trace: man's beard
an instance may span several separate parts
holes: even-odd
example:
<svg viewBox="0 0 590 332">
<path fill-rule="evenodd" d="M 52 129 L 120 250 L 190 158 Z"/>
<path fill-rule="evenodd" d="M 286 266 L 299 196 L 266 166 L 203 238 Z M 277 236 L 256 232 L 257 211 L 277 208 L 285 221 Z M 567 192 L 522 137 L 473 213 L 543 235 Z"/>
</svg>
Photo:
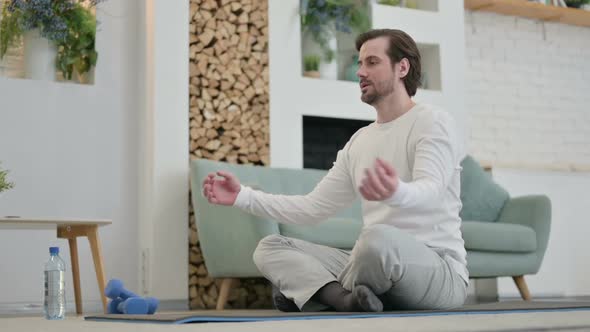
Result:
<svg viewBox="0 0 590 332">
<path fill-rule="evenodd" d="M 374 105 L 380 101 L 384 97 L 394 92 L 395 88 L 393 83 L 394 79 L 382 81 L 376 84 L 370 83 L 374 90 L 373 92 L 367 92 L 361 94 L 361 100 L 365 103 L 370 105 Z M 370 85 L 369 88 L 370 90 Z"/>
</svg>

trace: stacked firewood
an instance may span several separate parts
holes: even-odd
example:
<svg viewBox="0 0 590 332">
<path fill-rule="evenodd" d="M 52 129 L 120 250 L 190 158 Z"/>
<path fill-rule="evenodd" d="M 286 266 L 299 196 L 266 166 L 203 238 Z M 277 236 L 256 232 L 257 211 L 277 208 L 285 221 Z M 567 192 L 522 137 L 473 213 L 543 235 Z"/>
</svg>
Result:
<svg viewBox="0 0 590 332">
<path fill-rule="evenodd" d="M 190 158 L 202 158 L 233 163 L 246 164 L 269 165 L 269 120 L 268 51 L 268 0 L 190 0 L 190 80 L 189 84 L 190 100 Z M 200 249 L 194 213 L 191 205 L 190 215 L 189 276 L 189 297 L 191 309 L 215 308 L 221 281 L 209 278 Z M 267 308 L 271 306 L 269 285 L 264 279 L 242 279 L 230 292 L 228 308 Z"/>
</svg>

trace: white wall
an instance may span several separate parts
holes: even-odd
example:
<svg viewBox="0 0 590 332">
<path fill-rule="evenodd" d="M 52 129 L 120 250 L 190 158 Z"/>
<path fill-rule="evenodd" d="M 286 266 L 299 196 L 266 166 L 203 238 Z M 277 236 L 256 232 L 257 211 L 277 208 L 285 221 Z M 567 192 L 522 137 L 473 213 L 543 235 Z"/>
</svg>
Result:
<svg viewBox="0 0 590 332">
<path fill-rule="evenodd" d="M 146 30 L 146 38 L 141 44 L 146 56 L 144 69 L 141 74 L 144 88 L 141 95 L 142 105 L 140 140 L 140 177 L 139 208 L 140 260 L 139 273 L 141 292 L 165 300 L 180 300 L 188 303 L 188 204 L 189 169 L 188 89 L 189 75 L 188 55 L 189 51 L 189 1 L 150 0 L 141 3 L 142 11 L 146 14 L 141 25 Z"/>
<path fill-rule="evenodd" d="M 100 230 L 107 278 L 116 277 L 124 280 L 130 289 L 137 289 L 138 235 L 137 207 L 138 131 L 138 58 L 137 35 L 143 33 L 138 28 L 138 1 L 109 1 L 100 5 L 98 17 L 101 23 L 97 38 L 99 56 L 94 85 L 88 86 L 17 79 L 0 78 L 0 157 L 3 167 L 10 169 L 10 179 L 16 183 L 16 188 L 0 195 L 0 215 L 44 216 L 94 218 L 108 218 L 113 220 L 113 224 Z M 48 258 L 48 246 L 60 245 L 64 259 L 69 263 L 69 254 L 66 240 L 56 240 L 54 231 L 34 231 L 0 230 L 0 247 L 0 311 L 37 310 L 42 303 L 43 264 Z M 95 273 L 87 241 L 79 241 L 79 249 L 82 295 L 87 311 L 101 308 Z M 66 278 L 68 307 L 73 308 L 73 291 L 70 272 Z"/>
<path fill-rule="evenodd" d="M 563 296 L 590 295 L 590 267 L 587 263 L 590 246 L 587 237 L 590 232 L 590 226 L 587 210 L 590 205 L 590 196 L 587 191 L 590 186 L 590 176 L 586 173 L 536 171 L 521 169 L 494 169 L 493 174 L 496 181 L 510 192 L 511 196 L 518 196 L 530 194 L 545 194 L 550 198 L 552 206 L 552 222 L 549 242 L 546 254 L 540 270 L 537 275 L 526 277 L 528 286 L 533 296 Z M 517 290 L 511 278 L 500 278 L 498 285 L 499 296 L 518 296 Z"/>
<path fill-rule="evenodd" d="M 590 252 L 590 244 L 585 237 L 590 231 L 587 209 L 590 204 L 590 177 L 588 172 L 567 172 L 568 169 L 588 170 L 590 166 L 590 98 L 587 93 L 590 89 L 590 29 L 555 23 L 542 23 L 526 19 L 481 12 L 465 12 L 465 31 L 467 62 L 467 104 L 470 128 L 470 151 L 476 158 L 494 164 L 494 178 L 514 196 L 529 194 L 547 194 L 552 202 L 552 227 L 547 251 L 540 273 L 526 278 L 533 296 L 578 295 L 590 295 L 590 268 L 587 264 L 586 253 Z M 504 278 L 499 281 L 500 296 L 518 296 L 517 291 L 511 279 Z"/>
</svg>

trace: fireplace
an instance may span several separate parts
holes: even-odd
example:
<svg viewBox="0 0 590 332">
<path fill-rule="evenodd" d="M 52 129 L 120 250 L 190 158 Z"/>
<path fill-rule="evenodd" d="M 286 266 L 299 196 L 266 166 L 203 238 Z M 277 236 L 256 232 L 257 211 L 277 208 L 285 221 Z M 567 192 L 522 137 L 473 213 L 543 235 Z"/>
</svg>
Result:
<svg viewBox="0 0 590 332">
<path fill-rule="evenodd" d="M 357 130 L 371 123 L 373 121 L 344 119 L 312 116 L 303 116 L 303 168 L 322 169 L 327 170 L 331 168 L 339 150 L 343 148 L 346 143 Z"/>
</svg>

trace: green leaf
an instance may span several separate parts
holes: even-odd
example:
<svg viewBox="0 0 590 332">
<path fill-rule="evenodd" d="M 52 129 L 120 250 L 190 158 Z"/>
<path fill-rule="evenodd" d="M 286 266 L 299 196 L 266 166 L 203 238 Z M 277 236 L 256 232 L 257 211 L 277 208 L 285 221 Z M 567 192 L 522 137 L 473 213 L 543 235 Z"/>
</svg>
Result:
<svg viewBox="0 0 590 332">
<path fill-rule="evenodd" d="M 93 66 L 95 66 L 97 62 L 98 57 L 98 53 L 96 51 L 92 51 L 88 56 L 90 64 Z"/>
<path fill-rule="evenodd" d="M 95 50 L 96 20 L 94 16 L 89 10 L 78 4 L 76 4 L 73 10 L 67 12 L 66 20 L 68 27 L 69 33 L 65 41 L 60 44 L 59 55 L 62 59 L 61 71 L 66 79 L 71 79 L 74 70 L 81 75 L 90 70 L 97 62 L 97 54 Z"/>
<path fill-rule="evenodd" d="M 14 183 L 10 182 L 7 181 L 6 178 L 8 171 L 4 170 L 3 171 L 0 167 L 0 192 L 10 189 L 14 187 Z"/>
<path fill-rule="evenodd" d="M 78 57 L 74 56 L 68 56 L 67 58 L 66 56 L 65 62 L 67 65 L 71 65 L 77 62 L 78 61 Z"/>
</svg>

